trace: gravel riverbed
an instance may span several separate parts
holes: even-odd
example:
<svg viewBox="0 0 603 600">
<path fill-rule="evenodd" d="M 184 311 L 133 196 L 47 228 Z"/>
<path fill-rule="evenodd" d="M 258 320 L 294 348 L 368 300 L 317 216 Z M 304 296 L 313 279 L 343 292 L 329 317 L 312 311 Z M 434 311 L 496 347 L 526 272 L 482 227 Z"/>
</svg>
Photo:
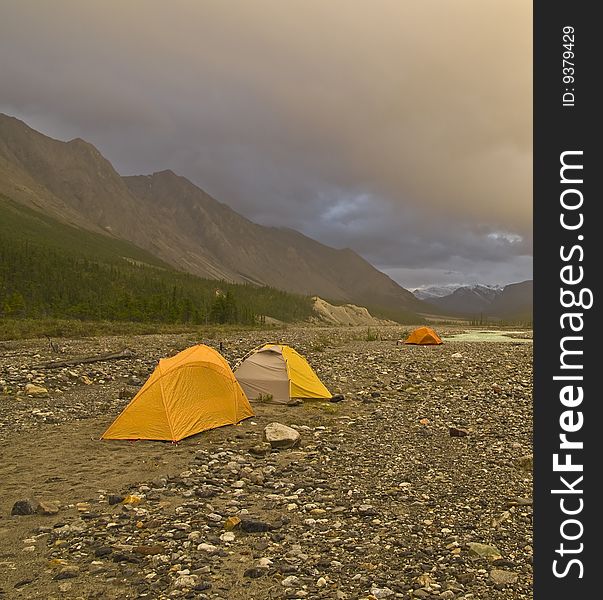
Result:
<svg viewBox="0 0 603 600">
<path fill-rule="evenodd" d="M 221 338 L 197 339 L 189 335 L 161 335 L 59 340 L 0 342 L 0 598 L 75 598 L 340 599 L 423 598 L 491 600 L 532 598 L 532 348 L 530 331 L 515 332 L 508 342 L 455 341 L 451 336 L 462 328 L 438 327 L 445 343 L 434 348 L 399 344 L 409 327 L 357 328 L 310 328 L 228 333 Z M 158 359 L 200 342 L 219 348 L 232 366 L 249 350 L 265 341 L 288 343 L 305 355 L 331 393 L 344 395 L 340 402 L 307 401 L 296 407 L 253 402 L 256 416 L 240 424 L 198 434 L 179 443 L 100 441 L 99 437 L 153 371 Z M 275 421 L 299 430 L 302 442 L 294 448 L 257 453 L 265 425 Z M 133 352 L 127 359 L 45 368 L 46 362 L 127 349 Z"/>
</svg>

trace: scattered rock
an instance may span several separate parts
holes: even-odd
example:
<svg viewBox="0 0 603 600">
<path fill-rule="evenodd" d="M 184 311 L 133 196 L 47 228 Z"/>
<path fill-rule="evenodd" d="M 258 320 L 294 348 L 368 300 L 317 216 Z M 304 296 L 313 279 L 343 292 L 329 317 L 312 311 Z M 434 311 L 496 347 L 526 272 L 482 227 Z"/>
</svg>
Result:
<svg viewBox="0 0 603 600">
<path fill-rule="evenodd" d="M 136 505 L 141 503 L 143 499 L 140 496 L 136 495 L 126 495 L 122 502 L 125 505 Z"/>
<path fill-rule="evenodd" d="M 33 397 L 48 397 L 49 393 L 47 389 L 41 386 L 29 383 L 25 387 L 25 395 Z"/>
<path fill-rule="evenodd" d="M 293 448 L 299 444 L 301 436 L 298 431 L 290 427 L 277 422 L 272 422 L 265 427 L 264 432 L 264 440 L 270 444 L 272 448 L 283 449 Z"/>
<path fill-rule="evenodd" d="M 469 435 L 470 431 L 466 429 L 453 426 L 449 426 L 449 435 L 452 437 L 465 437 Z"/>
<path fill-rule="evenodd" d="M 491 561 L 497 560 L 502 558 L 500 551 L 494 546 L 481 543 L 473 542 L 468 543 L 469 551 L 470 555 L 481 558 L 485 558 Z"/>
<path fill-rule="evenodd" d="M 243 518 L 240 522 L 240 527 L 244 532 L 249 533 L 257 533 L 269 531 L 275 527 L 273 525 L 267 522 L 256 519 Z"/>
<path fill-rule="evenodd" d="M 191 588 L 195 586 L 197 581 L 197 576 L 193 575 L 181 575 L 175 580 L 174 585 L 175 589 Z"/>
<path fill-rule="evenodd" d="M 388 598 L 395 595 L 395 592 L 389 588 L 385 587 L 386 588 L 380 588 L 372 587 L 370 593 L 378 600 L 380 600 L 384 598 Z"/>
<path fill-rule="evenodd" d="M 474 581 L 476 576 L 474 572 L 469 572 L 465 573 L 459 573 L 456 578 L 460 584 L 468 584 Z"/>
<path fill-rule="evenodd" d="M 225 527 L 226 531 L 231 531 L 235 529 L 241 524 L 241 520 L 240 518 L 236 516 L 232 516 L 227 518 L 224 524 L 224 529 Z"/>
<path fill-rule="evenodd" d="M 165 549 L 163 545 L 158 544 L 154 545 L 145 545 L 135 546 L 132 548 L 132 552 L 146 556 L 150 556 L 164 553 Z"/>
<path fill-rule="evenodd" d="M 268 568 L 273 565 L 273 561 L 268 558 L 265 557 L 261 558 L 257 561 L 257 566 L 263 568 Z"/>
<path fill-rule="evenodd" d="M 293 575 L 285 577 L 281 582 L 282 587 L 294 587 L 298 585 L 300 581 L 298 577 Z"/>
<path fill-rule="evenodd" d="M 78 576 L 80 571 L 78 567 L 74 565 L 66 565 L 59 569 L 58 573 L 52 579 L 58 580 L 74 578 Z"/>
<path fill-rule="evenodd" d="M 516 459 L 516 463 L 519 469 L 526 472 L 532 472 L 533 468 L 533 454 L 528 454 L 519 457 Z"/>
<path fill-rule="evenodd" d="M 376 510 L 373 505 L 365 504 L 367 505 L 361 505 L 358 507 L 358 511 L 361 515 L 368 516 L 375 516 L 378 514 Z"/>
<path fill-rule="evenodd" d="M 510 571 L 499 569 L 492 569 L 490 572 L 490 576 L 493 582 L 498 585 L 511 585 L 516 583 L 518 579 L 518 574 Z"/>
<path fill-rule="evenodd" d="M 57 514 L 59 511 L 59 507 L 57 503 L 49 501 L 40 500 L 35 511 L 37 514 L 46 515 L 48 516 Z"/>
<path fill-rule="evenodd" d="M 508 507 L 515 506 L 530 506 L 534 503 L 532 498 L 517 497 L 511 497 L 507 502 Z"/>
<path fill-rule="evenodd" d="M 118 395 L 119 399 L 125 400 L 129 400 L 133 398 L 136 392 L 134 389 L 126 386 L 126 387 L 121 388 Z"/>
<path fill-rule="evenodd" d="M 23 499 L 15 502 L 11 510 L 11 515 L 15 516 L 16 515 L 20 516 L 31 515 L 35 513 L 39 502 L 34 499 Z"/>
<path fill-rule="evenodd" d="M 262 443 L 252 446 L 249 450 L 250 453 L 257 456 L 265 456 L 271 453 L 272 449 L 271 443 L 267 442 L 262 442 Z"/>
<path fill-rule="evenodd" d="M 434 579 L 427 573 L 424 573 L 416 578 L 416 583 L 421 587 L 427 587 L 434 583 L 436 583 Z"/>
<path fill-rule="evenodd" d="M 265 568 L 257 567 L 251 567 L 253 568 L 249 568 L 244 571 L 243 576 L 249 578 L 259 578 L 265 575 L 267 571 Z"/>
</svg>

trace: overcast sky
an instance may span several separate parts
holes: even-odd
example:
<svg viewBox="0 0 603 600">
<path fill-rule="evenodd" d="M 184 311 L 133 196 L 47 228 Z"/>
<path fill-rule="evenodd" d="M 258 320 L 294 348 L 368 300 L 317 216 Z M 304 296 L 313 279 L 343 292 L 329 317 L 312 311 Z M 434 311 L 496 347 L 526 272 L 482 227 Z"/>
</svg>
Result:
<svg viewBox="0 0 603 600">
<path fill-rule="evenodd" d="M 532 278 L 532 3 L 519 0 L 192 0 L 3 0 L 0 18 L 0 111 L 22 118 L 31 126 L 61 140 L 81 137 L 97 146 L 121 174 L 141 174 L 171 168 L 257 223 L 289 226 L 334 247 L 350 247 L 409 289 L 429 284 L 470 283 L 506 284 Z"/>
</svg>

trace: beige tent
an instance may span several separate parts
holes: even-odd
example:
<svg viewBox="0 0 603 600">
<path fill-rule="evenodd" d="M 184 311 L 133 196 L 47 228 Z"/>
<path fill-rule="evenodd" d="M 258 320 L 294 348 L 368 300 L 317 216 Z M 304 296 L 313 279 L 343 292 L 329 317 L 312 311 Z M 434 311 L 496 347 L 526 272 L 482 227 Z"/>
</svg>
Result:
<svg viewBox="0 0 603 600">
<path fill-rule="evenodd" d="M 293 398 L 331 399 L 332 395 L 323 384 L 305 359 L 291 347 L 280 344 L 266 344 L 250 354 L 234 372 L 236 378 L 249 399 L 261 399 L 268 398 L 277 402 L 286 402 Z"/>
</svg>

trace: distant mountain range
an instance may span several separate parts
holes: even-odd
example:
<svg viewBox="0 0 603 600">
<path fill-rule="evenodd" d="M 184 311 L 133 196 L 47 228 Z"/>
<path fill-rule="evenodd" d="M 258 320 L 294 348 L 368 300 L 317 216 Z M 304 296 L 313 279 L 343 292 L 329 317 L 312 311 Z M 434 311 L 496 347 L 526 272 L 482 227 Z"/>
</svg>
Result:
<svg viewBox="0 0 603 600">
<path fill-rule="evenodd" d="M 489 315 L 505 319 L 516 318 L 522 318 L 525 320 L 531 320 L 533 315 L 533 280 L 527 280 L 527 281 L 511 284 L 504 287 L 502 292 L 499 296 L 495 297 L 488 311 Z"/>
<path fill-rule="evenodd" d="M 504 319 L 514 319 L 531 320 L 533 308 L 533 283 L 531 279 L 523 282 L 511 284 L 503 287 L 482 285 L 460 286 L 453 285 L 429 287 L 413 291 L 417 297 L 437 307 L 447 314 L 474 318 L 482 316 Z"/>
<path fill-rule="evenodd" d="M 334 249 L 291 229 L 261 226 L 252 222 L 218 201 L 188 180 L 168 170 L 148 175 L 122 177 L 93 145 L 79 138 L 66 142 L 55 140 L 34 130 L 18 119 L 0 113 L 0 192 L 10 199 L 69 225 L 130 242 L 177 269 L 205 278 L 268 286 L 305 295 L 319 295 L 332 301 L 348 302 L 382 310 L 393 316 L 405 315 L 409 317 L 434 310 L 350 249 Z"/>
<path fill-rule="evenodd" d="M 438 298 L 450 295 L 458 289 L 463 288 L 475 290 L 479 293 L 482 289 L 485 294 L 487 294 L 489 290 L 501 291 L 503 286 L 492 286 L 477 284 L 469 286 L 460 284 L 443 284 L 445 285 L 433 286 L 428 286 L 412 290 L 413 294 L 418 298 L 424 300 L 429 300 L 434 298 Z"/>
</svg>

